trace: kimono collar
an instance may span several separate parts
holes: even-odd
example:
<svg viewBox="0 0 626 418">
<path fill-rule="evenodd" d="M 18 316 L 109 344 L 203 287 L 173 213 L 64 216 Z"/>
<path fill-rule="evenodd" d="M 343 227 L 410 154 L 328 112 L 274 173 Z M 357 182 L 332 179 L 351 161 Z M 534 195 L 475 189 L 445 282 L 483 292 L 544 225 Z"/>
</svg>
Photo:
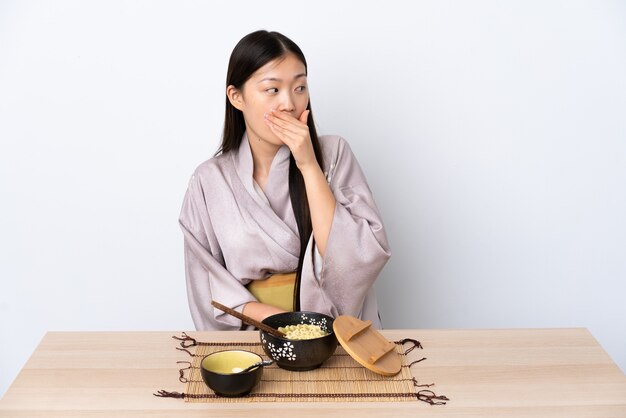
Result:
<svg viewBox="0 0 626 418">
<path fill-rule="evenodd" d="M 254 187 L 253 170 L 254 163 L 247 133 L 244 133 L 238 151 L 237 155 L 234 159 L 236 170 L 241 181 L 250 194 L 260 203 L 264 203 L 261 199 Z M 272 191 L 278 186 L 282 184 L 288 183 L 289 162 L 291 153 L 287 145 L 282 145 L 273 158 L 268 179 L 265 190 L 265 193 L 272 203 Z"/>
</svg>

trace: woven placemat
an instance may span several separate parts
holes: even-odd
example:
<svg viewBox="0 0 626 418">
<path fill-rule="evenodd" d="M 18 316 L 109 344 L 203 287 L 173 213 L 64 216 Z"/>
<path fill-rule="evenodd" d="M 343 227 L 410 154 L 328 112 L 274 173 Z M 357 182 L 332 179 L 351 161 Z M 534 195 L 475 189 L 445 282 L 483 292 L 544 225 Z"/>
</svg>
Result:
<svg viewBox="0 0 626 418">
<path fill-rule="evenodd" d="M 449 399 L 444 396 L 437 396 L 433 391 L 419 388 L 434 386 L 431 384 L 419 384 L 411 372 L 411 367 L 427 358 L 421 358 L 408 363 L 407 355 L 416 348 L 423 348 L 418 341 L 411 339 L 396 341 L 396 351 L 400 356 L 402 365 L 400 373 L 391 377 L 381 376 L 363 367 L 348 355 L 342 347 L 338 346 L 336 352 L 317 369 L 302 372 L 288 371 L 280 368 L 274 364 L 264 368 L 262 379 L 247 396 L 236 398 L 229 398 L 216 395 L 203 381 L 200 372 L 200 363 L 203 357 L 213 352 L 230 349 L 244 349 L 258 354 L 267 359 L 260 342 L 199 342 L 183 333 L 182 337 L 172 337 L 181 341 L 179 350 L 186 352 L 191 357 L 189 361 L 178 361 L 181 366 L 179 380 L 187 385 L 184 393 L 160 391 L 154 396 L 181 398 L 188 402 L 214 402 L 229 403 L 252 402 L 283 402 L 350 401 L 354 402 L 375 401 L 403 402 L 420 400 L 434 405 L 443 404 Z"/>
</svg>

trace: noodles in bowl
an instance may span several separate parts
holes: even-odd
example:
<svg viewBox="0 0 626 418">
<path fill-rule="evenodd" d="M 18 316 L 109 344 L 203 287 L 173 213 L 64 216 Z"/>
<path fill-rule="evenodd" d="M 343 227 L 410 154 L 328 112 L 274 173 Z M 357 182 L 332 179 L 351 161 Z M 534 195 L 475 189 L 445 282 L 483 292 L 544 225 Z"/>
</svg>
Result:
<svg viewBox="0 0 626 418">
<path fill-rule="evenodd" d="M 321 329 L 320 325 L 306 324 L 299 324 L 295 325 L 290 325 L 278 328 L 278 330 L 284 333 L 286 339 L 293 340 L 307 340 L 322 337 L 328 335 L 328 332 Z"/>
</svg>

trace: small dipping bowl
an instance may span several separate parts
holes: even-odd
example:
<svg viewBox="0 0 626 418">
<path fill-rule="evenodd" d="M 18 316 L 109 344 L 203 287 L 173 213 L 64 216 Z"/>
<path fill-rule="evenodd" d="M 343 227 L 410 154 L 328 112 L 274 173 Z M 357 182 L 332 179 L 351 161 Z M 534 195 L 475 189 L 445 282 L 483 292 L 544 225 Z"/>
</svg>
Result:
<svg viewBox="0 0 626 418">
<path fill-rule="evenodd" d="M 252 352 L 243 350 L 225 350 L 210 354 L 204 357 L 201 362 L 201 375 L 205 383 L 218 395 L 226 397 L 237 397 L 247 395 L 261 379 L 263 367 L 257 367 L 245 373 L 237 373 L 240 371 L 254 364 L 263 360 L 261 356 Z"/>
<path fill-rule="evenodd" d="M 267 356 L 274 360 L 277 366 L 286 370 L 295 371 L 305 371 L 315 369 L 334 354 L 338 343 L 333 330 L 333 318 L 324 314 L 312 312 L 288 312 L 271 315 L 261 322 L 274 328 L 283 327 L 288 325 L 309 324 L 316 325 L 329 334 L 317 338 L 305 340 L 292 340 L 274 336 L 260 329 L 260 337 L 262 346 Z"/>
</svg>

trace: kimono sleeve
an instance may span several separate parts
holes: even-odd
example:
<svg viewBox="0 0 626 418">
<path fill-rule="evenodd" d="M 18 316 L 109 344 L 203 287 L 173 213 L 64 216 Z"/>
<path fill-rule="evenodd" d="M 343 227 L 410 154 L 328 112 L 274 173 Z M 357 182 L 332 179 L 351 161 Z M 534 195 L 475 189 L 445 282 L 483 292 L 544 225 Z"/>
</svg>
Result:
<svg viewBox="0 0 626 418">
<path fill-rule="evenodd" d="M 326 305 L 330 308 L 329 313 L 334 316 L 345 314 L 360 317 L 363 309 L 363 304 L 379 274 L 391 255 L 390 249 L 382 220 L 364 175 L 347 142 L 340 137 L 336 146 L 335 158 L 329 161 L 328 180 L 336 200 L 336 205 L 332 224 L 328 239 L 320 276 L 316 286 L 321 292 Z M 315 301 L 309 301 L 315 306 Z M 321 305 L 315 308 L 322 309 Z"/>
<path fill-rule="evenodd" d="M 224 267 L 217 239 L 213 231 L 208 207 L 205 199 L 205 193 L 198 175 L 194 173 L 184 199 L 179 221 L 184 237 L 184 246 L 186 281 L 189 306 L 193 321 L 197 330 L 225 330 L 242 329 L 241 321 L 213 307 L 210 301 L 215 300 L 226 306 L 241 312 L 245 304 L 255 300 L 242 283 L 238 280 Z"/>
</svg>

